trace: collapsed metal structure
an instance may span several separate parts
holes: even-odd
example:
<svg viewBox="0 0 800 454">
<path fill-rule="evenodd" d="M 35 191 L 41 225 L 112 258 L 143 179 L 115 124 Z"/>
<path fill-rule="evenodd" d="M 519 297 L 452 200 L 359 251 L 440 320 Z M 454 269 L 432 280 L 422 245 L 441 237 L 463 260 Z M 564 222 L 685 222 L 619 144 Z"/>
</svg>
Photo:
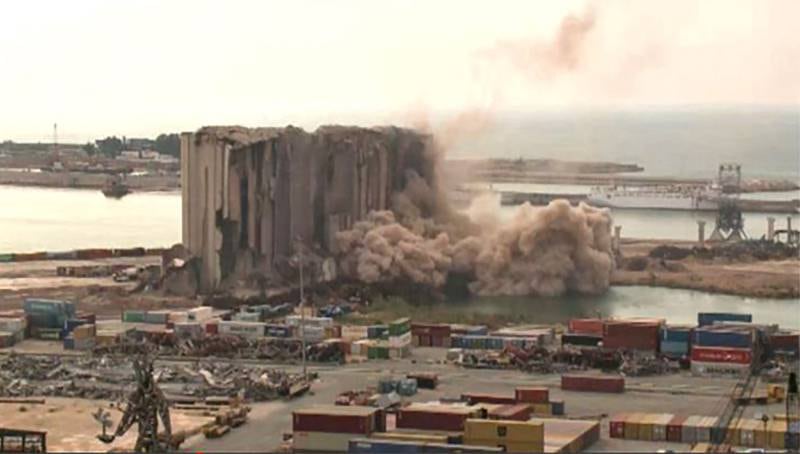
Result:
<svg viewBox="0 0 800 454">
<path fill-rule="evenodd" d="M 194 133 L 183 133 L 181 137 L 183 209 L 183 243 L 192 256 L 201 258 L 198 276 L 200 292 L 212 292 L 227 281 L 257 274 L 268 280 L 280 279 L 299 242 L 324 259 L 333 254 L 335 232 L 348 229 L 370 211 L 389 209 L 393 194 L 405 186 L 406 172 L 412 170 L 427 180 L 432 179 L 434 170 L 426 136 L 411 130 L 392 127 L 374 128 L 327 126 L 310 133 L 296 127 L 251 129 L 234 126 L 230 127 L 205 127 Z M 335 277 L 335 262 L 329 258 L 320 268 L 325 280 Z"/>
</svg>

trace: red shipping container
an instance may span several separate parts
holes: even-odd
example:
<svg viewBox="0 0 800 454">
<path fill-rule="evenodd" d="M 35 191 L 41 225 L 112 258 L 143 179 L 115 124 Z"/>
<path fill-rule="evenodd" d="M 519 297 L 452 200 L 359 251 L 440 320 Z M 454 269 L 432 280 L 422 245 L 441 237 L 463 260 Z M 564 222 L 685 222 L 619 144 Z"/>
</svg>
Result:
<svg viewBox="0 0 800 454">
<path fill-rule="evenodd" d="M 607 321 L 604 326 L 603 335 L 603 347 L 607 349 L 621 349 L 658 351 L 660 330 L 661 324 L 653 322 L 631 321 Z"/>
<path fill-rule="evenodd" d="M 624 377 L 618 376 L 601 376 L 579 375 L 561 375 L 561 386 L 563 390 L 617 393 L 624 392 Z"/>
<path fill-rule="evenodd" d="M 460 432 L 464 430 L 465 421 L 470 417 L 469 411 L 459 411 L 447 409 L 440 410 L 432 409 L 421 409 L 418 407 L 413 409 L 402 409 L 397 413 L 396 420 L 396 427 L 399 429 L 414 429 L 427 430 L 450 431 Z"/>
<path fill-rule="evenodd" d="M 422 347 L 431 347 L 432 345 L 432 340 L 430 335 L 419 335 L 419 346 Z"/>
<path fill-rule="evenodd" d="M 310 432 L 349 433 L 367 435 L 375 431 L 375 422 L 378 409 L 364 406 L 326 406 L 324 407 L 303 409 L 293 412 L 293 431 Z"/>
<path fill-rule="evenodd" d="M 515 398 L 517 402 L 532 403 L 549 403 L 549 389 L 544 387 L 519 387 L 515 389 Z"/>
<path fill-rule="evenodd" d="M 218 324 L 215 322 L 211 323 L 206 323 L 205 328 L 207 334 L 215 335 L 218 334 Z"/>
<path fill-rule="evenodd" d="M 604 323 L 602 319 L 571 319 L 568 324 L 570 332 L 574 333 L 603 335 L 603 329 Z"/>
<path fill-rule="evenodd" d="M 770 336 L 770 343 L 774 350 L 791 350 L 796 351 L 800 350 L 800 333 L 777 333 Z"/>
<path fill-rule="evenodd" d="M 707 347 L 693 346 L 691 352 L 691 361 L 710 362 L 745 364 L 752 364 L 752 350 L 740 348 L 714 347 Z"/>
<path fill-rule="evenodd" d="M 488 412 L 489 419 L 523 421 L 527 421 L 531 418 L 532 412 L 532 407 L 527 404 L 516 404 L 514 405 L 504 405 L 493 409 Z"/>
<path fill-rule="evenodd" d="M 609 434 L 611 438 L 624 438 L 624 429 L 625 419 L 627 418 L 627 414 L 620 414 L 612 417 L 609 422 Z"/>
<path fill-rule="evenodd" d="M 682 442 L 682 426 L 684 422 L 689 416 L 676 416 L 667 424 L 667 431 L 666 435 L 669 442 Z"/>
<path fill-rule="evenodd" d="M 425 335 L 433 337 L 451 337 L 451 329 L 450 325 L 442 324 L 432 324 L 412 323 L 411 328 L 412 335 Z"/>
<path fill-rule="evenodd" d="M 480 393 L 464 393 L 460 396 L 462 400 L 466 400 L 469 404 L 473 405 L 478 403 L 501 404 L 509 405 L 517 403 L 517 402 L 514 396 L 509 396 L 496 394 Z"/>
<path fill-rule="evenodd" d="M 451 344 L 450 336 L 437 336 L 439 335 L 431 337 L 431 346 L 436 347 L 449 348 Z"/>
</svg>

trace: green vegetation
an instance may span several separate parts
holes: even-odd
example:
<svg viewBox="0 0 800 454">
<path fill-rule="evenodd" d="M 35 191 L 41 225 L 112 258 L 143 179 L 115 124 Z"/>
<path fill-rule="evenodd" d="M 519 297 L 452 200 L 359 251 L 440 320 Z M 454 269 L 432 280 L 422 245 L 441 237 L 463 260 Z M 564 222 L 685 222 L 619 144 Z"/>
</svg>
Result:
<svg viewBox="0 0 800 454">
<path fill-rule="evenodd" d="M 108 157 L 113 158 L 117 157 L 123 149 L 123 141 L 115 136 L 111 136 L 100 140 L 94 141 L 99 149 L 100 153 Z"/>
<path fill-rule="evenodd" d="M 162 154 L 173 156 L 180 160 L 180 139 L 179 134 L 159 134 L 155 140 L 154 149 Z"/>
</svg>

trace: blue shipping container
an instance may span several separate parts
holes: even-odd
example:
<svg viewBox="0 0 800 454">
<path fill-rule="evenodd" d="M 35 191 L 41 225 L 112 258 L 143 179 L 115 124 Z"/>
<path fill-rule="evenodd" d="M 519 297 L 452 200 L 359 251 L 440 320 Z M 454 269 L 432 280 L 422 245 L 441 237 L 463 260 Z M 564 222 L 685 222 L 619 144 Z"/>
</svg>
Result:
<svg viewBox="0 0 800 454">
<path fill-rule="evenodd" d="M 752 314 L 738 313 L 702 313 L 698 313 L 698 326 L 704 326 L 711 325 L 717 322 L 729 321 L 736 322 L 752 322 Z"/>
<path fill-rule="evenodd" d="M 63 340 L 63 348 L 66 350 L 74 350 L 75 348 L 75 340 L 71 336 L 69 337 L 65 337 Z"/>
<path fill-rule="evenodd" d="M 691 330 L 692 329 L 683 327 L 677 328 L 668 327 L 662 331 L 662 340 L 667 341 L 676 341 L 689 343 Z"/>
<path fill-rule="evenodd" d="M 719 347 L 742 348 L 751 348 L 753 336 L 752 332 L 742 331 L 704 330 L 697 329 L 695 333 L 693 341 L 694 345 L 706 347 Z"/>
<path fill-rule="evenodd" d="M 671 357 L 678 357 L 687 356 L 689 353 L 689 342 L 673 341 L 666 341 L 662 340 L 660 344 L 660 352 L 666 356 Z"/>
<path fill-rule="evenodd" d="M 66 320 L 64 328 L 67 333 L 71 333 L 77 326 L 80 326 L 88 323 L 88 320 L 76 319 L 69 319 L 71 320 Z"/>
<path fill-rule="evenodd" d="M 565 405 L 563 400 L 561 401 L 552 400 L 550 401 L 551 407 L 551 413 L 556 416 L 565 415 Z"/>
</svg>

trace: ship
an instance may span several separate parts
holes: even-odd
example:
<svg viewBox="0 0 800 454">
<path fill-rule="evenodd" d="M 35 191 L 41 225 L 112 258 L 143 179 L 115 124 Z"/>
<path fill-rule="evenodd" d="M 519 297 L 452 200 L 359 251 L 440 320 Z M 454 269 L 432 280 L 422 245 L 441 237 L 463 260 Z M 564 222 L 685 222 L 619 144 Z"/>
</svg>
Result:
<svg viewBox="0 0 800 454">
<path fill-rule="evenodd" d="M 102 189 L 102 193 L 107 197 L 112 198 L 121 198 L 130 193 L 130 188 L 126 185 L 118 178 L 110 178 L 106 183 Z"/>
<path fill-rule="evenodd" d="M 592 188 L 586 199 L 591 204 L 597 206 L 615 208 L 642 209 L 700 210 L 718 210 L 718 201 L 722 194 L 720 188 L 713 186 L 700 187 L 696 186 L 651 186 L 647 187 L 610 186 Z"/>
</svg>

